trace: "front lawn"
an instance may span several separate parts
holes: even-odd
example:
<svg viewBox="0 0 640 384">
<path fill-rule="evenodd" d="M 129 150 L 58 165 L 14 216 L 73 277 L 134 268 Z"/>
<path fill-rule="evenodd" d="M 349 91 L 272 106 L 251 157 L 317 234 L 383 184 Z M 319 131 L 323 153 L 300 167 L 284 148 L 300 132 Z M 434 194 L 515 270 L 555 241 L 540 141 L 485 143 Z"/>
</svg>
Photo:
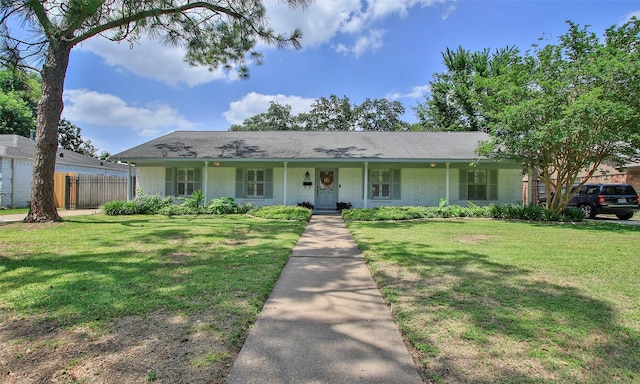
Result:
<svg viewBox="0 0 640 384">
<path fill-rule="evenodd" d="M 113 216 L 94 215 L 67 218 L 61 223 L 39 224 L 0 224 L 0 379 L 4 383 L 58 382 L 71 383 L 140 383 L 145 381 L 204 383 L 221 382 L 278 276 L 306 223 L 302 221 L 275 221 L 251 218 L 243 215 L 215 216 Z"/>
<path fill-rule="evenodd" d="M 477 219 L 433 219 L 420 221 L 388 222 L 347 222 L 348 226 L 367 259 L 373 274 L 410 343 L 424 379 L 430 383 L 639 383 L 640 376 L 640 227 L 593 221 L 585 224 L 544 224 Z"/>
</svg>

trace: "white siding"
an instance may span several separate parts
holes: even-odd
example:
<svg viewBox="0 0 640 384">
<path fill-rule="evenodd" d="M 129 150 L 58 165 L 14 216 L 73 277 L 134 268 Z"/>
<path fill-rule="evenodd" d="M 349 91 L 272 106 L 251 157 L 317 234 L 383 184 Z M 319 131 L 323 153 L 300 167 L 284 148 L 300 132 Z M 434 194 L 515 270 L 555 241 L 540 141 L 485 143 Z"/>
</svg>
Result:
<svg viewBox="0 0 640 384">
<path fill-rule="evenodd" d="M 402 184 L 401 188 L 402 194 L 402 205 L 434 206 L 438 205 L 441 198 L 446 197 L 446 169 L 429 169 L 409 168 L 402 170 L 401 178 Z"/>
<path fill-rule="evenodd" d="M 501 169 L 498 174 L 498 194 L 500 203 L 515 204 L 523 204 L 523 181 L 523 174 L 521 169 Z"/>
<path fill-rule="evenodd" d="M 367 207 L 391 205 L 401 206 L 406 205 L 429 206 L 437 206 L 441 198 L 446 197 L 446 170 L 443 166 L 434 168 L 405 168 L 401 170 L 401 200 L 368 200 Z M 293 206 L 303 202 L 309 202 L 315 205 L 316 181 L 314 168 L 296 167 L 288 166 L 287 171 L 287 205 Z M 338 201 L 352 204 L 354 208 L 364 207 L 363 194 L 363 168 L 339 168 L 338 173 L 339 194 Z M 207 201 L 222 197 L 235 197 L 235 184 L 236 167 L 213 167 L 209 166 L 207 178 Z M 520 169 L 503 169 L 498 171 L 498 198 L 500 203 L 522 203 L 522 177 Z M 144 194 L 159 194 L 164 196 L 165 186 L 165 168 L 137 166 L 136 170 L 138 187 Z M 239 203 L 251 203 L 257 206 L 284 204 L 284 167 L 274 167 L 273 172 L 273 199 L 251 199 L 241 198 L 237 199 Z M 452 166 L 449 171 L 449 204 L 467 205 L 467 200 L 459 200 L 459 169 Z M 303 186 L 304 175 L 308 171 L 313 184 L 310 188 Z M 496 203 L 494 200 L 485 203 Z M 474 202 L 480 205 L 484 202 Z"/>
<path fill-rule="evenodd" d="M 208 179 L 207 199 L 211 200 L 222 197 L 235 197 L 235 168 L 225 167 L 213 167 L 209 166 Z"/>
<path fill-rule="evenodd" d="M 165 196 L 165 167 L 136 167 L 136 189 L 141 191 L 143 195 L 156 195 Z"/>
<path fill-rule="evenodd" d="M 288 167 L 287 178 L 287 205 L 294 206 L 299 203 L 306 202 L 314 203 L 315 193 L 316 188 L 315 181 L 315 170 L 312 168 L 296 168 Z M 308 170 L 312 183 L 312 186 L 303 186 L 303 182 L 305 178 L 305 174 Z M 278 180 L 274 178 L 274 183 L 278 183 Z"/>
<path fill-rule="evenodd" d="M 339 171 L 339 186 L 340 184 L 338 202 L 351 203 L 353 208 L 363 208 L 363 170 L 359 168 L 340 168 Z"/>
</svg>

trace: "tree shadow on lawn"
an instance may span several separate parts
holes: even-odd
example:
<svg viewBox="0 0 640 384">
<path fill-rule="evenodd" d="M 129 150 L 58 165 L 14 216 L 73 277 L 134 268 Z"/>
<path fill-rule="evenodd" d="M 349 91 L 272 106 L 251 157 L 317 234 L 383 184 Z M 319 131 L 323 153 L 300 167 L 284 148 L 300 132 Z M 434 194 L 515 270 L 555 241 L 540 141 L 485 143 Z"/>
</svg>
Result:
<svg viewBox="0 0 640 384">
<path fill-rule="evenodd" d="M 424 380 L 451 383 L 530 383 L 555 382 L 568 383 L 637 382 L 640 378 L 640 333 L 638 329 L 625 327 L 618 323 L 616 311 L 609 303 L 587 295 L 571 283 L 553 282 L 546 277 L 543 271 L 536 271 L 488 260 L 488 255 L 463 249 L 441 252 L 426 246 L 418 250 L 414 243 L 403 241 L 391 241 L 372 247 L 376 254 L 364 253 L 372 267 L 374 277 L 387 297 L 392 303 L 401 326 L 415 348 Z"/>
<path fill-rule="evenodd" d="M 159 225 L 155 231 L 130 233 L 130 228 L 147 225 L 148 220 L 114 221 L 126 227 L 128 246 L 122 247 L 123 240 L 116 231 L 112 236 L 94 236 L 102 251 L 91 250 L 69 253 L 61 248 L 0 257 L 0 288 L 0 344 L 6 347 L 0 353 L 4 368 L 0 375 L 0 382 L 13 383 L 57 381 L 142 382 L 147 374 L 166 382 L 205 383 L 222 381 L 250 326 L 270 291 L 291 250 L 289 241 L 274 241 L 282 231 L 266 222 L 254 227 L 247 221 L 233 227 L 209 223 L 194 237 L 190 229 Z M 89 224 L 81 236 L 91 239 L 92 231 L 109 229 L 93 219 L 68 220 Z M 212 239 L 208 234 L 224 237 L 227 241 L 207 244 Z M 143 248 L 145 244 L 154 245 L 149 249 Z M 195 219 L 195 225 L 205 223 Z"/>
</svg>

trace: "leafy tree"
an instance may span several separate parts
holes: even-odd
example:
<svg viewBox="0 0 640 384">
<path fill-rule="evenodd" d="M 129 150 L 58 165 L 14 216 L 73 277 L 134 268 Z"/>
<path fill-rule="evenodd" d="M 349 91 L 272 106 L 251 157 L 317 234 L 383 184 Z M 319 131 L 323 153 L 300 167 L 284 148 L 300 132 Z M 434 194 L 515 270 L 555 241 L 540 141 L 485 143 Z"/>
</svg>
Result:
<svg viewBox="0 0 640 384">
<path fill-rule="evenodd" d="M 491 54 L 489 49 L 477 52 L 472 52 L 461 47 L 454 51 L 448 48 L 442 55 L 446 72 L 433 74 L 433 80 L 429 82 L 430 88 L 430 94 L 425 101 L 414 108 L 420 123 L 426 130 L 437 131 L 487 131 L 487 117 L 483 115 L 478 105 L 476 95 L 484 92 L 475 79 L 479 77 L 490 77 L 499 76 L 506 71 L 517 56 L 518 50 L 513 46 L 500 49 Z"/>
<path fill-rule="evenodd" d="M 26 137 L 29 137 L 30 133 L 35 127 L 34 117 L 32 111 L 24 100 L 14 92 L 7 92 L 9 93 L 0 92 L 0 134 L 15 134 Z"/>
<path fill-rule="evenodd" d="M 475 76 L 474 80 L 487 91 L 477 95 L 477 103 L 482 106 L 482 113 L 489 118 L 491 138 L 479 149 L 482 154 L 521 161 L 527 168 L 537 172 L 549 191 L 556 191 L 547 204 L 556 212 L 565 208 L 572 195 L 570 186 L 575 184 L 581 171 L 586 171 L 588 176 L 592 176 L 603 161 L 609 160 L 622 165 L 637 159 L 640 147 L 640 37 L 640 21 L 633 19 L 622 26 L 608 28 L 602 40 L 587 29 L 570 22 L 568 32 L 561 36 L 557 44 L 535 45 L 532 51 L 520 57 L 498 76 L 488 77 Z"/>
<path fill-rule="evenodd" d="M 305 130 L 318 131 L 344 131 L 355 130 L 356 122 L 354 111 L 347 96 L 340 98 L 332 94 L 329 98 L 321 97 L 312 104 L 311 109 L 308 113 L 304 113 L 299 116 L 300 122 Z"/>
<path fill-rule="evenodd" d="M 272 102 L 268 111 L 248 118 L 239 125 L 232 125 L 230 131 L 263 131 L 288 130 L 337 131 L 387 131 L 410 130 L 410 125 L 400 119 L 405 110 L 403 105 L 397 101 L 391 102 L 385 99 L 377 99 L 371 100 L 367 98 L 361 105 L 351 104 L 347 96 L 340 98 L 332 94 L 329 98 L 322 97 L 314 102 L 310 111 L 296 115 L 291 115 L 291 105 L 282 105 Z"/>
<path fill-rule="evenodd" d="M 394 131 L 409 130 L 409 125 L 401 120 L 400 117 L 405 111 L 404 106 L 398 101 L 391 102 L 386 99 L 378 99 L 370 100 L 368 97 L 363 103 L 358 106 L 354 107 L 354 113 L 356 117 L 356 125 L 359 130 L 368 131 Z"/>
<path fill-rule="evenodd" d="M 31 73 L 31 75 L 21 70 L 2 69 L 0 72 L 0 134 L 15 134 L 26 137 L 30 137 L 31 131 L 35 129 L 35 108 L 40 90 L 40 85 L 39 78 Z"/>
<path fill-rule="evenodd" d="M 2 64 L 12 67 L 29 64 L 35 59 L 41 59 L 42 67 L 37 69 L 42 77 L 42 95 L 37 106 L 36 123 L 36 148 L 30 210 L 25 222 L 47 222 L 60 220 L 54 204 L 53 181 L 58 134 L 57 129 L 61 114 L 64 80 L 72 49 L 83 41 L 100 35 L 114 41 L 125 41 L 132 43 L 144 36 L 161 39 L 164 43 L 180 45 L 186 48 L 186 61 L 191 64 L 238 71 L 241 77 L 248 77 L 247 58 L 260 62 L 262 56 L 254 50 L 258 39 L 271 45 L 300 47 L 301 32 L 297 29 L 289 36 L 277 34 L 267 25 L 264 5 L 260 1 L 231 0 L 224 2 L 205 0 L 192 2 L 176 0 L 116 1 L 87 0 L 39 1 L 0 0 L 0 41 L 3 49 Z M 36 33 L 27 38 L 18 33 L 12 33 L 10 25 L 22 25 Z M 309 0 L 285 0 L 291 6 L 306 5 Z"/>
<path fill-rule="evenodd" d="M 108 151 L 102 151 L 100 154 L 99 159 L 102 160 L 108 160 L 111 155 Z"/>
<path fill-rule="evenodd" d="M 282 105 L 272 101 L 267 112 L 258 114 L 244 120 L 241 125 L 232 125 L 229 131 L 267 131 L 298 130 L 300 129 L 296 117 L 291 114 L 291 105 Z"/>
<path fill-rule="evenodd" d="M 66 119 L 61 119 L 58 126 L 58 139 L 59 147 L 66 149 L 89 156 L 96 157 L 97 149 L 92 145 L 91 140 L 83 140 L 81 136 L 81 129 Z"/>
</svg>

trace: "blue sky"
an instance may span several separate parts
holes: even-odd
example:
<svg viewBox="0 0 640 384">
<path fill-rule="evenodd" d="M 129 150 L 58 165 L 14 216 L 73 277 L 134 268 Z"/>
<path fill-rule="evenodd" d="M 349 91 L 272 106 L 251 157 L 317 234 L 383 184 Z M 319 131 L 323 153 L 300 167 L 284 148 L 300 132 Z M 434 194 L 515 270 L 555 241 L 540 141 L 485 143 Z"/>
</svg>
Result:
<svg viewBox="0 0 640 384">
<path fill-rule="evenodd" d="M 567 31 L 567 20 L 588 26 L 600 36 L 608 26 L 621 24 L 634 15 L 640 16 L 639 0 L 395 0 L 318 0 L 305 11 L 292 11 L 276 0 L 265 1 L 271 26 L 277 31 L 286 32 L 300 26 L 304 34 L 302 50 L 279 50 L 268 46 L 260 49 L 264 56 L 264 65 L 250 65 L 250 79 L 240 80 L 227 73 L 191 67 L 183 63 L 181 49 L 159 45 L 152 41 L 144 41 L 132 48 L 127 44 L 118 44 L 99 38 L 87 41 L 73 50 L 65 84 L 65 108 L 63 115 L 81 128 L 83 138 L 90 139 L 96 147 L 114 154 L 175 130 L 224 130 L 250 116 L 266 111 L 271 101 L 291 105 L 294 113 L 305 112 L 316 99 L 333 95 L 349 98 L 352 104 L 358 104 L 367 99 L 386 98 L 402 102 L 407 111 L 403 118 L 409 122 L 417 121 L 412 107 L 423 101 L 433 74 L 444 70 L 440 52 L 460 45 L 469 50 L 494 49 L 514 45 L 525 51 L 541 37 L 555 43 L 559 35 Z"/>
</svg>

